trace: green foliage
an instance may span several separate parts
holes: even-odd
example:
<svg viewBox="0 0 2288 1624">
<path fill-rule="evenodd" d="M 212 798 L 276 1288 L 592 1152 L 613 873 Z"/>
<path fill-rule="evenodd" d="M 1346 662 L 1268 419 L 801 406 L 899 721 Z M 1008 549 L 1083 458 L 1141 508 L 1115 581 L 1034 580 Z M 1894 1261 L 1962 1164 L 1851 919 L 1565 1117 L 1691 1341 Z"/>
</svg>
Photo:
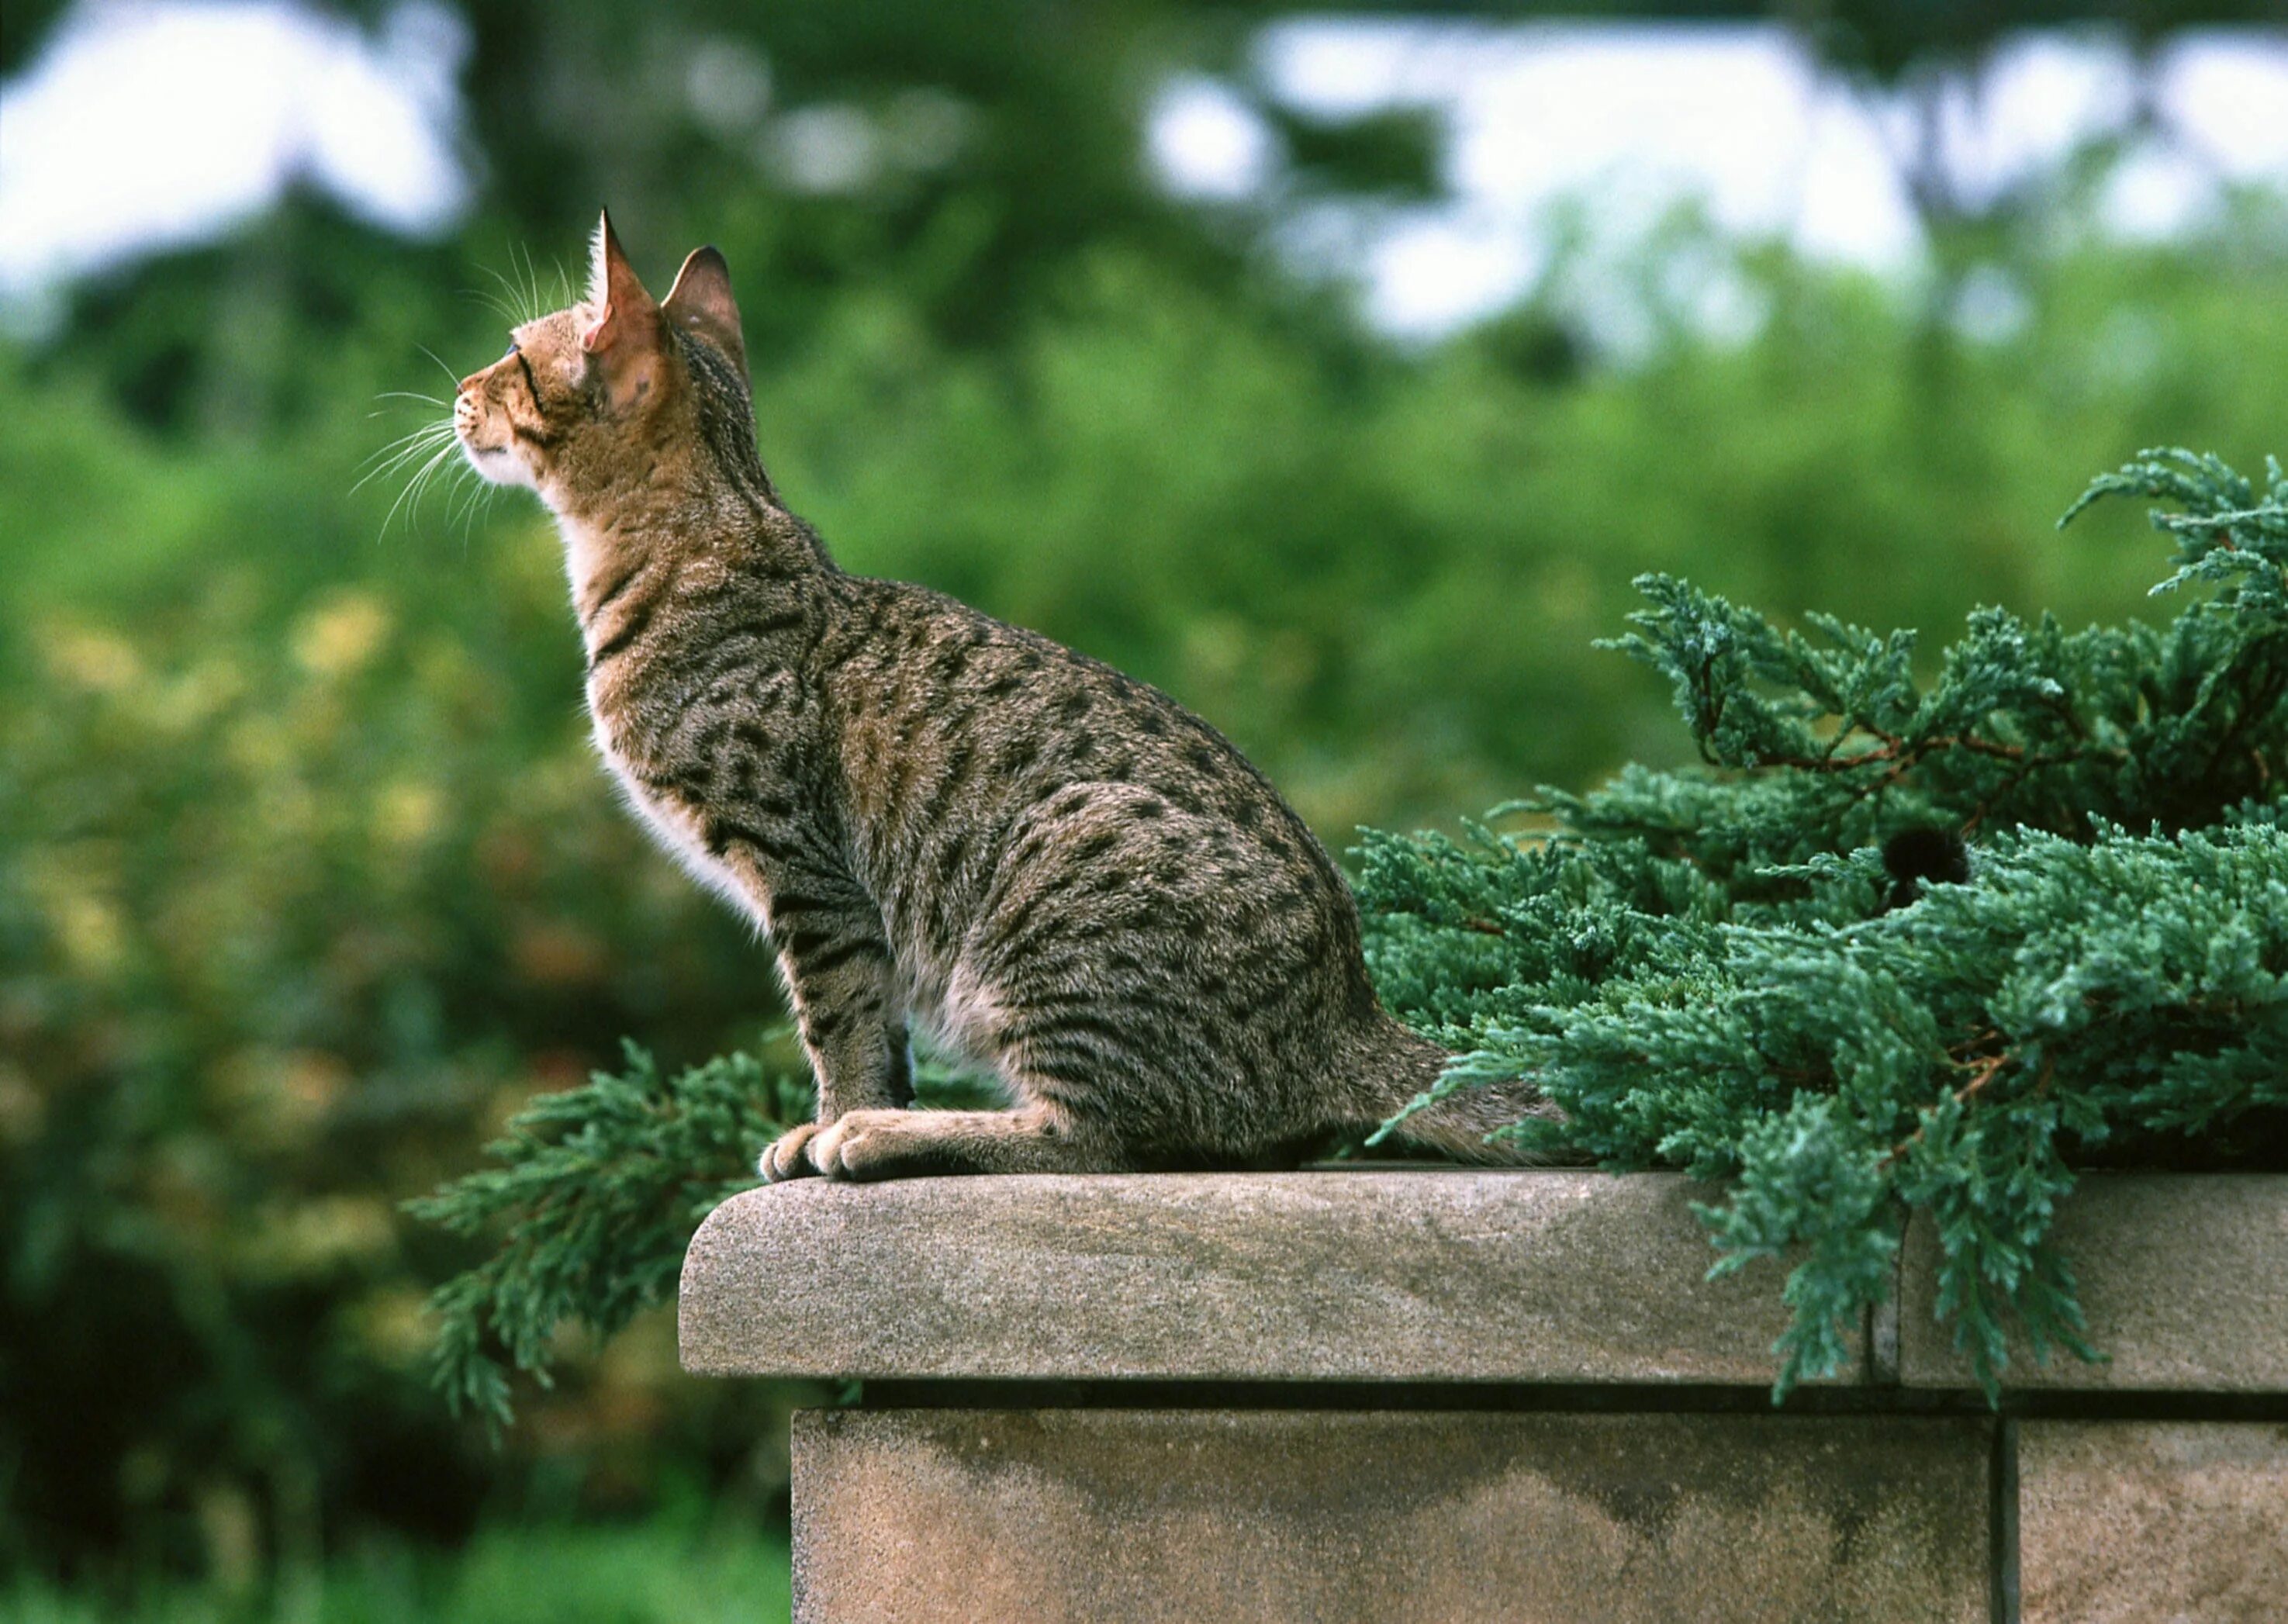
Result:
<svg viewBox="0 0 2288 1624">
<path fill-rule="evenodd" d="M 233 1516 L 341 1527 L 420 1458 L 422 1491 L 406 1525 L 449 1533 L 488 1498 L 523 1493 L 544 1462 L 591 1476 L 600 1507 L 619 1507 L 667 1462 L 699 1470 L 707 1394 L 663 1417 L 657 1395 L 677 1380 L 671 1347 L 640 1335 L 550 1398 L 559 1432 L 497 1456 L 452 1425 L 425 1390 L 424 1296 L 465 1254 L 395 1211 L 404 1194 L 437 1183 L 536 1091 L 575 1081 L 626 1032 L 670 1034 L 698 1052 L 748 1042 L 775 1013 L 767 967 L 746 928 L 661 863 L 599 781 L 576 709 L 576 656 L 565 642 L 560 568 L 544 546 L 378 548 L 336 490 L 300 500 L 274 468 L 158 454 L 131 435 L 110 477 L 55 463 L 72 500 L 42 495 L 38 441 L 89 426 L 83 401 L 12 400 L 28 428 L 0 453 L 29 550 L 0 605 L 0 1539 L 64 1560 L 115 1546 L 129 1526 L 151 1561 L 193 1564 Z M 612 1457 L 623 1438 L 655 1454 L 637 1468 Z M 75 437 L 80 456 L 120 449 L 93 432 Z"/>
<path fill-rule="evenodd" d="M 390 1541 L 374 1541 L 265 1588 L 244 1575 L 215 1577 L 196 1585 L 144 1578 L 119 1595 L 84 1586 L 66 1589 L 21 1576 L 0 1580 L 0 1616 L 15 1624 L 266 1624 L 283 1617 L 320 1624 L 562 1624 L 562 1620 L 610 1620 L 614 1624 L 721 1624 L 788 1617 L 790 1610 L 790 1555 L 783 1526 L 772 1533 L 734 1525 L 709 1529 L 671 1512 L 639 1524 L 488 1525 L 449 1557 Z"/>
<path fill-rule="evenodd" d="M 450 1182 L 431 1196 L 405 1203 L 411 1215 L 482 1246 L 481 1261 L 438 1287 L 428 1305 L 439 1326 L 431 1377 L 456 1413 L 473 1409 L 498 1427 L 512 1420 L 511 1367 L 547 1387 L 566 1325 L 582 1325 L 599 1343 L 614 1335 L 644 1310 L 669 1301 L 693 1232 L 717 1204 L 754 1184 L 761 1148 L 814 1113 L 813 1085 L 740 1051 L 665 1077 L 649 1053 L 629 1042 L 622 1073 L 594 1073 L 586 1085 L 538 1097 L 510 1122 L 507 1135 L 486 1148 L 495 1165 Z M 1007 1103 L 997 1084 L 927 1054 L 915 1064 L 916 1095 L 926 1106 L 987 1109 Z"/>
<path fill-rule="evenodd" d="M 1876 636 L 1819 615 L 1799 634 L 1664 576 L 1639 582 L 1651 604 L 1618 646 L 1663 672 L 1706 765 L 1669 772 L 1632 768 L 1585 796 L 1546 789 L 1521 806 L 1545 824 L 1521 835 L 1369 836 L 1362 852 L 1373 966 L 1392 1007 L 1463 1052 L 1441 1088 L 1529 1077 L 1566 1113 L 1501 1131 L 1540 1150 L 1733 1181 L 1728 1200 L 1704 1212 L 1726 1273 L 1760 1256 L 1791 1260 L 1776 1393 L 1837 1367 L 1863 1311 L 1883 1294 L 1908 1211 L 1927 1210 L 1942 1253 L 1939 1306 L 1993 1395 L 2015 1327 L 2038 1359 L 2058 1345 L 2090 1358 L 2070 1270 L 2046 1237 L 2077 1163 L 2126 1138 L 2136 1160 L 2228 1157 L 2288 1107 L 2288 508 L 2279 468 L 2263 494 L 2213 458 L 2150 454 L 2091 489 L 2165 497 L 2179 567 L 2156 591 L 2211 586 L 2165 627 L 2062 628 L 1982 609 L 1927 683 L 1914 674 L 1911 635 Z M 1968 877 L 1928 885 L 1886 870 L 1884 843 L 1934 828 L 1977 837 Z"/>
<path fill-rule="evenodd" d="M 534 39 L 481 13 L 473 104 L 526 144 L 489 154 L 495 194 L 455 238 L 409 246 L 298 201 L 215 243 L 83 283 L 52 338 L 0 341 L 0 1545 L 68 1561 L 123 1552 L 177 1568 L 217 1561 L 217 1530 L 463 1533 L 482 1503 L 639 1510 L 679 1476 L 768 1495 L 749 1454 L 788 1391 L 682 1380 L 664 1316 L 640 1316 L 600 1355 L 572 1341 L 498 1451 L 433 1399 L 428 1294 L 481 1254 L 397 1208 L 457 1173 L 533 1097 L 616 1065 L 622 1034 L 655 1046 L 663 1069 L 745 1046 L 780 1015 L 767 959 L 747 927 L 651 848 L 593 758 L 556 538 L 526 496 L 441 491 L 390 520 L 392 480 L 352 488 L 376 448 L 444 408 L 391 400 L 500 353 L 502 319 L 464 293 L 534 255 L 575 261 L 599 191 L 652 199 L 624 221 L 647 274 L 664 278 L 692 241 L 721 241 L 750 313 L 763 444 L 779 485 L 855 568 L 943 588 L 1156 682 L 1231 733 L 1323 833 L 1444 818 L 1526 782 L 1593 783 L 1628 758 L 1672 766 L 1692 752 L 1644 671 L 1580 652 L 1628 608 L 1630 575 L 1663 570 L 1789 616 L 1817 605 L 1866 625 L 1947 623 L 1971 600 L 2054 607 L 2069 624 L 2121 614 L 2148 581 L 2135 525 L 2093 513 L 2071 556 L 2026 541 L 2073 493 L 2058 478 L 2165 435 L 2228 448 L 2276 411 L 2288 288 L 2277 218 L 2258 211 L 2166 250 L 2034 247 L 2006 260 L 2032 313 L 1999 343 L 1934 336 L 1895 289 L 1700 235 L 1641 273 L 1677 306 L 1720 265 L 1766 317 L 1752 337 L 1712 340 L 1668 306 L 1625 366 L 1599 358 L 1561 276 L 1501 328 L 1401 354 L 1276 288 L 1207 270 L 1154 225 L 1101 231 L 1041 191 L 983 237 L 960 235 L 1029 151 L 1000 126 L 886 211 L 872 195 L 790 208 L 753 181 L 746 140 L 693 150 L 671 71 L 607 75 L 616 118 L 590 117 L 576 83 L 514 83 Z M 814 92 L 889 113 L 921 58 Z M 814 99 L 775 44 L 772 119 Z M 1022 242 L 1045 246 L 1020 278 L 996 268 Z"/>
<path fill-rule="evenodd" d="M 594 1073 L 586 1085 L 538 1097 L 487 1150 L 496 1165 L 451 1182 L 432 1196 L 407 1203 L 411 1214 L 489 1248 L 481 1262 L 438 1287 L 429 1306 L 441 1323 L 433 1377 L 456 1411 L 470 1407 L 503 1424 L 512 1419 L 509 1375 L 496 1349 L 516 1368 L 548 1386 L 560 1326 L 576 1320 L 601 1339 L 616 1334 L 641 1310 L 670 1299 L 686 1246 L 702 1218 L 731 1194 L 755 1183 L 755 1161 L 765 1145 L 812 1113 L 811 1087 L 739 1052 L 663 1077 L 650 1054 L 629 1043 L 623 1073 Z"/>
<path fill-rule="evenodd" d="M 640 1315 L 599 1357 L 569 1346 L 499 1451 L 433 1401 L 427 1296 L 504 1232 L 463 1242 L 401 1213 L 536 1097 L 612 1064 L 622 1033 L 661 1045 L 663 1067 L 754 1042 L 778 1006 L 751 932 L 656 853 L 616 801 L 588 743 L 556 539 L 523 496 L 409 503 L 360 468 L 503 342 L 488 290 L 571 268 L 601 200 L 655 280 L 700 240 L 727 250 L 745 309 L 765 450 L 781 486 L 855 567 L 948 589 L 1161 684 L 1234 735 L 1323 831 L 1442 817 L 1523 782 L 1591 783 L 1629 758 L 1667 766 L 1689 754 L 1643 674 L 1578 651 L 1622 613 L 1632 574 L 1664 570 L 1791 616 L 1815 604 L 1866 624 L 1941 623 L 1973 599 L 2109 618 L 2144 584 L 2129 525 L 2101 513 L 2070 558 L 2022 542 L 2069 495 L 2054 479 L 2164 436 L 2225 447 L 2275 415 L 2288 329 L 2288 235 L 2261 200 L 2165 249 L 2108 248 L 2079 226 L 2075 189 L 2035 188 L 2020 222 L 1932 244 L 1945 265 L 1990 263 L 2025 296 L 2027 323 L 1999 342 L 1964 340 L 1912 295 L 1707 234 L 1676 233 L 1629 273 L 1650 329 L 1622 366 L 1601 356 L 1582 313 L 1612 308 L 1611 268 L 1565 265 L 1506 321 L 1423 353 L 1394 353 L 1282 272 L 1294 204 L 1383 210 L 1437 189 L 1432 129 L 1414 112 L 1327 123 L 1271 113 L 1284 154 L 1259 210 L 1174 204 L 1139 162 L 1142 109 L 1165 69 L 1219 71 L 1246 97 L 1255 18 L 1128 0 L 1094 8 L 569 4 L 544 9 L 472 0 L 461 85 L 478 194 L 457 232 L 413 244 L 345 215 L 308 187 L 216 240 L 78 281 L 54 325 L 0 342 L 0 1549 L 36 1562 L 222 1569 L 396 1531 L 460 1538 L 481 1505 L 626 1514 L 681 1481 L 768 1500 L 782 1480 L 755 1450 L 789 1392 L 681 1380 L 663 1315 Z M 1562 885 L 1727 920 L 1750 883 L 1588 852 Z M 1871 70 L 1971 46 L 1839 0 L 1802 19 Z M 787 139 L 823 112 L 880 159 L 839 194 L 798 183 Z M 1592 984 L 1635 929 L 1609 908 L 1550 951 Z M 56 32 L 61 0 L 0 7 L 0 64 L 14 73 Z M 1443 959 L 1498 986 L 1526 946 L 1474 928 Z M 1730 277 L 1756 330 L 1713 341 L 1686 313 Z M 581 1575 L 598 1607 L 649 1617 L 565 1552 L 522 1565 Z M 344 17 L 379 28 L 388 0 L 345 0 Z M 1425 990 L 1466 1018 L 1471 983 Z"/>
</svg>

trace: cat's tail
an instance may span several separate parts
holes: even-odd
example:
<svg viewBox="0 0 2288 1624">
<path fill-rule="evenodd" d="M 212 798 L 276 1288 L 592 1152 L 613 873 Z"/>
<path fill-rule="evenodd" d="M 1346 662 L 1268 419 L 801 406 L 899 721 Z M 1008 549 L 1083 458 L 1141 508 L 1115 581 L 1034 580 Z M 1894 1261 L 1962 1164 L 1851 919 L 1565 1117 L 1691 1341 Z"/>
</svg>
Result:
<svg viewBox="0 0 2288 1624">
<path fill-rule="evenodd" d="M 1396 1142 L 1458 1161 L 1482 1164 L 1529 1165 L 1550 1159 L 1522 1150 L 1513 1141 L 1486 1141 L 1488 1133 L 1530 1118 L 1558 1120 L 1562 1113 L 1531 1084 L 1521 1080 L 1501 1080 L 1463 1087 L 1411 1111 L 1383 1143 Z M 1385 1016 L 1373 1032 L 1354 1074 L 1373 1088 L 1377 1125 L 1396 1115 L 1420 1097 L 1431 1094 L 1454 1056 Z"/>
</svg>

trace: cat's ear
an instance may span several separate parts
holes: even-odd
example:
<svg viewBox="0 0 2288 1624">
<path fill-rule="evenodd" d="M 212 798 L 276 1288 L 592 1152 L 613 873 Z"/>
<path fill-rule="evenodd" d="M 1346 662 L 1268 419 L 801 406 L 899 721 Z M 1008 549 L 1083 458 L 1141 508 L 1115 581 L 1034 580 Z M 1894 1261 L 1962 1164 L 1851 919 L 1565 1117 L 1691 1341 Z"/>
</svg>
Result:
<svg viewBox="0 0 2288 1624">
<path fill-rule="evenodd" d="M 603 367 L 616 404 L 624 406 L 650 390 L 652 364 L 657 355 L 659 311 L 622 250 L 607 213 L 601 215 L 592 242 L 590 285 L 580 331 L 580 347 Z"/>
<path fill-rule="evenodd" d="M 746 368 L 740 318 L 732 293 L 727 265 L 721 253 L 711 244 L 694 250 L 687 257 L 660 309 L 676 326 L 695 333 L 727 356 L 743 374 Z"/>
<path fill-rule="evenodd" d="M 592 241 L 590 284 L 585 303 L 587 314 L 581 331 L 582 349 L 591 353 L 605 352 L 629 341 L 651 337 L 657 309 L 624 253 L 606 212 L 601 216 Z"/>
</svg>

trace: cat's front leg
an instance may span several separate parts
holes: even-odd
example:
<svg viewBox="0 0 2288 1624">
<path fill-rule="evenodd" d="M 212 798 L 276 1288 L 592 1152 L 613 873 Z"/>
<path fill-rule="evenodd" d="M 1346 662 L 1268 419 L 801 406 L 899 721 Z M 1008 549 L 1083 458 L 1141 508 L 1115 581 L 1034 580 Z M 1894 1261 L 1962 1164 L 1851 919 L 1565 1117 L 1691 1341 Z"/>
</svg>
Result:
<svg viewBox="0 0 2288 1624">
<path fill-rule="evenodd" d="M 808 1159 L 808 1145 L 825 1125 L 815 1121 L 798 1125 L 768 1145 L 759 1158 L 758 1170 L 767 1183 L 779 1183 L 817 1171 Z"/>
<path fill-rule="evenodd" d="M 878 1108 L 870 1105 L 847 1106 L 826 1115 L 826 1090 L 821 1086 L 819 1115 L 812 1121 L 798 1125 L 767 1146 L 759 1161 L 759 1170 L 767 1182 L 776 1183 L 826 1170 L 813 1156 L 812 1141 L 849 1110 Z M 888 1091 L 889 1108 L 901 1109 L 910 1105 L 913 1098 L 909 1034 L 903 1023 L 894 1021 L 887 1027 L 886 1038 L 892 1063 Z M 814 1074 L 819 1062 L 813 1057 Z"/>
<path fill-rule="evenodd" d="M 817 1118 L 790 1129 L 766 1148 L 759 1161 L 759 1170 L 767 1182 L 781 1182 L 824 1170 L 812 1157 L 810 1147 L 814 1138 L 850 1110 L 879 1108 L 870 1103 L 861 1105 L 838 1105 L 829 1114 L 828 1092 L 821 1084 Z M 910 1039 L 905 1023 L 894 1019 L 886 1024 L 886 1041 L 891 1062 L 886 1092 L 887 1108 L 897 1109 L 910 1106 L 913 1099 Z M 813 1050 L 814 1075 L 821 1075 L 819 1061 Z M 838 1101 L 849 1094 L 847 1089 L 837 1091 Z"/>
<path fill-rule="evenodd" d="M 764 1177 L 774 1182 L 818 1172 L 810 1152 L 816 1134 L 849 1111 L 903 1108 L 912 1098 L 910 1058 L 903 1014 L 894 1007 L 894 965 L 878 911 L 852 882 L 813 875 L 782 888 L 771 901 L 771 924 L 800 1036 L 817 1084 L 815 1120 L 789 1131 L 765 1151 L 759 1165 Z"/>
<path fill-rule="evenodd" d="M 868 1181 L 925 1175 L 1110 1172 L 1129 1170 L 1139 1164 L 1101 1126 L 1041 1101 L 1005 1111 L 861 1110 L 846 1114 L 807 1141 L 805 1155 L 816 1167 L 836 1179 Z"/>
</svg>

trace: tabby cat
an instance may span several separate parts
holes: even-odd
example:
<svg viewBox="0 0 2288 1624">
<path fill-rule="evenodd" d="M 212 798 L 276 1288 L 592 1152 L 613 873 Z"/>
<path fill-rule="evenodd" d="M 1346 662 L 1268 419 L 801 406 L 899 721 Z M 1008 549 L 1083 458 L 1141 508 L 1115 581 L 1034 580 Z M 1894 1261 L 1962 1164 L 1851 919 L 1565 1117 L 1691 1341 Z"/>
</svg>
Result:
<svg viewBox="0 0 2288 1624">
<path fill-rule="evenodd" d="M 722 256 L 702 247 L 656 304 L 631 269 L 607 218 L 596 229 L 586 301 L 516 328 L 504 358 L 459 384 L 453 423 L 466 457 L 487 480 L 530 486 L 558 519 L 585 654 L 595 740 L 632 804 L 693 875 L 748 912 L 770 936 L 817 1082 L 817 1114 L 763 1153 L 763 1176 L 869 1179 L 921 1173 L 1109 1170 L 1289 1164 L 1339 1132 L 1378 1121 L 1435 1081 L 1449 1057 L 1386 1015 L 1368 982 L 1355 906 L 1338 869 L 1307 828 L 1229 741 L 1162 693 L 1103 665 L 923 588 L 846 575 L 781 500 L 758 457 L 741 325 Z M 1011 1111 L 912 1110 L 910 1020 L 998 1072 L 1018 1100 Z M 1410 1119 L 1416 1141 L 1483 1159 L 1483 1133 L 1532 1105 L 1472 1092 Z"/>
</svg>

